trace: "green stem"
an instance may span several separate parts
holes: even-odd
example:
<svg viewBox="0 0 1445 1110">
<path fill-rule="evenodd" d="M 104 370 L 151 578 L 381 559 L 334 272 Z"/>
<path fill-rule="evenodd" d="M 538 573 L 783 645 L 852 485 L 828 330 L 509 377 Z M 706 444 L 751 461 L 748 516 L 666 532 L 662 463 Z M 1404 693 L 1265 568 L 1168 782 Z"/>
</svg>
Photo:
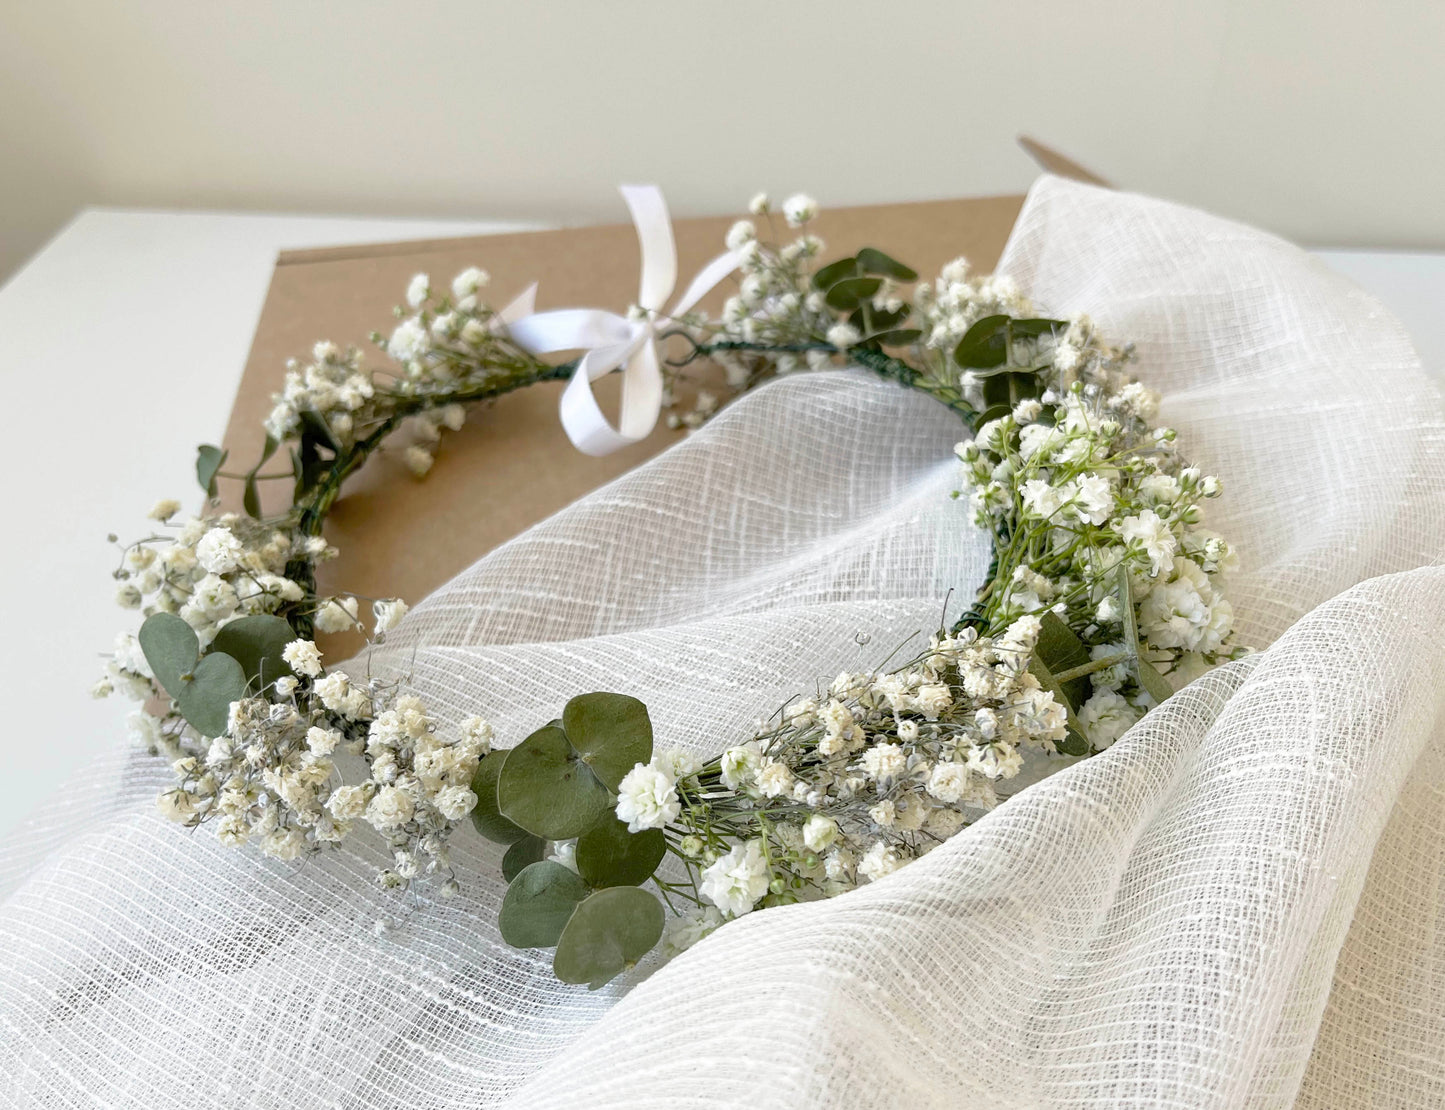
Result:
<svg viewBox="0 0 1445 1110">
<path fill-rule="evenodd" d="M 1118 654 L 1101 658 L 1054 674 L 1054 679 L 1061 683 L 1099 671 L 1120 663 L 1129 661 L 1131 657 L 1126 654 Z"/>
<path fill-rule="evenodd" d="M 397 400 L 393 412 L 347 450 L 338 453 L 313 487 L 296 504 L 299 514 L 296 531 L 303 536 L 320 536 L 326 516 L 339 496 L 345 480 L 362 467 L 372 454 L 405 419 L 428 410 L 454 404 L 465 404 L 494 399 L 517 389 L 544 381 L 569 378 L 576 367 L 576 361 L 553 365 L 533 359 L 523 359 L 501 374 L 492 375 L 481 385 L 457 392 L 403 396 Z M 316 585 L 313 560 L 298 557 L 287 564 L 286 575 L 299 584 L 306 593 L 314 595 Z M 312 613 L 294 608 L 287 616 L 298 636 L 309 639 L 314 633 Z"/>
</svg>

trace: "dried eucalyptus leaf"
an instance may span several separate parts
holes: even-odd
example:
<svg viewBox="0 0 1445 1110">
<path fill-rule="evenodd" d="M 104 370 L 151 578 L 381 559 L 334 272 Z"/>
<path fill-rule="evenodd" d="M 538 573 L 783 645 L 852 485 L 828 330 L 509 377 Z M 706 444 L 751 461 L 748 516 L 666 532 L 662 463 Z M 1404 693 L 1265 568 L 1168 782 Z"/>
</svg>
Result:
<svg viewBox="0 0 1445 1110">
<path fill-rule="evenodd" d="M 553 963 L 554 972 L 562 982 L 588 984 L 591 989 L 598 989 L 619 974 L 633 967 L 660 939 L 664 924 L 664 908 L 654 895 L 636 886 L 617 886 L 595 892 L 579 904 L 562 930 Z"/>
<path fill-rule="evenodd" d="M 652 876 L 666 853 L 665 834 L 659 829 L 646 829 L 634 834 L 629 832 L 626 824 L 609 815 L 580 837 L 577 843 L 576 856 L 577 868 L 585 880 L 594 888 L 628 885 L 638 886 Z"/>
<path fill-rule="evenodd" d="M 542 861 L 546 850 L 546 841 L 537 837 L 527 835 L 513 843 L 504 854 L 501 866 L 504 879 L 509 883 L 515 880 L 522 870 L 534 863 Z"/>
<path fill-rule="evenodd" d="M 215 737 L 225 734 L 229 721 L 230 703 L 245 697 L 247 689 L 246 677 L 240 663 L 225 653 L 211 652 L 199 661 L 188 681 L 183 681 L 180 693 L 174 695 L 177 706 L 187 721 L 205 737 Z"/>
<path fill-rule="evenodd" d="M 217 495 L 217 473 L 228 456 L 228 452 L 213 445 L 202 445 L 197 449 L 196 474 L 198 482 L 209 498 Z"/>
<path fill-rule="evenodd" d="M 954 350 L 953 357 L 957 364 L 966 369 L 990 369 L 1003 365 L 1007 357 L 1007 328 L 1009 317 L 1001 314 L 981 318 L 969 328 Z"/>
<path fill-rule="evenodd" d="M 186 678 L 192 674 L 199 660 L 199 641 L 195 632 L 187 622 L 175 614 L 161 612 L 150 615 L 143 623 L 137 635 L 143 653 L 156 679 L 172 698 L 177 698 Z"/>
<path fill-rule="evenodd" d="M 816 289 L 825 292 L 839 281 L 858 276 L 858 266 L 856 260 L 852 257 L 840 259 L 821 268 L 813 275 L 812 282 Z"/>
<path fill-rule="evenodd" d="M 646 763 L 652 757 L 653 733 L 646 706 L 636 698 L 617 693 L 595 692 L 573 697 L 563 709 L 562 725 L 567 739 L 582 759 L 610 790 L 616 790 L 622 778 L 638 763 Z"/>
<path fill-rule="evenodd" d="M 209 650 L 222 652 L 236 659 L 241 665 L 249 684 L 258 691 L 263 690 L 277 679 L 293 673 L 282 657 L 283 648 L 298 637 L 289 623 L 281 617 L 261 614 L 240 618 L 221 627 Z"/>
<path fill-rule="evenodd" d="M 916 271 L 892 258 L 883 252 L 871 247 L 865 247 L 857 253 L 856 258 L 859 269 L 866 274 L 879 275 L 903 282 L 914 282 L 919 278 Z"/>
<path fill-rule="evenodd" d="M 854 277 L 841 280 L 832 285 L 825 294 L 825 301 L 830 307 L 842 311 L 846 311 L 856 308 L 863 302 L 874 296 L 882 286 L 882 279 L 875 277 Z"/>
<path fill-rule="evenodd" d="M 588 897 L 589 890 L 585 882 L 568 868 L 551 861 L 538 861 L 523 868 L 509 886 L 500 908 L 498 922 L 502 937 L 508 944 L 518 948 L 549 947 L 557 943 L 579 903 Z"/>
<path fill-rule="evenodd" d="M 612 805 L 612 795 L 584 761 L 561 728 L 547 726 L 536 731 L 509 752 L 497 780 L 497 797 L 501 814 L 531 834 L 549 840 L 565 840 L 585 833 Z"/>
<path fill-rule="evenodd" d="M 500 772 L 509 752 L 502 750 L 491 752 L 480 760 L 471 782 L 471 788 L 479 800 L 471 813 L 472 824 L 483 837 L 496 843 L 513 844 L 531 835 L 502 815 L 499 810 L 497 784 Z"/>
</svg>

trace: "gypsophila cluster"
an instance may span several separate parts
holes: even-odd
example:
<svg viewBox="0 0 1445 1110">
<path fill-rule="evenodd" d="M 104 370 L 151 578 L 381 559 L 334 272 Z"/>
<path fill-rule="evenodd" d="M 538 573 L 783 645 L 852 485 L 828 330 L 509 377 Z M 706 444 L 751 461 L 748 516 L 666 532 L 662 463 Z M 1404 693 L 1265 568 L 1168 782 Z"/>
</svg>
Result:
<svg viewBox="0 0 1445 1110">
<path fill-rule="evenodd" d="M 1076 708 L 1081 730 L 1095 750 L 1107 747 L 1168 690 L 1149 691 L 1127 665 L 1136 637 L 1141 658 L 1176 688 L 1232 654 L 1233 610 L 1223 587 L 1238 558 L 1226 539 L 1202 526 L 1204 503 L 1222 493 L 1219 481 L 1182 460 L 1173 430 L 1154 426 L 1160 398 L 1125 373 L 1126 353 L 1101 345 L 1089 320 L 1081 316 L 1057 332 L 1019 339 L 1009 358 L 1038 368 L 1039 394 L 985 414 L 973 439 L 958 444 L 969 508 L 975 524 L 995 534 L 998 565 L 978 608 L 978 619 L 989 626 L 1025 613 L 1053 613 L 1077 634 L 1099 668 L 1088 674 L 1092 694 Z M 982 381 L 964 381 L 965 398 L 983 409 Z"/>
<path fill-rule="evenodd" d="M 405 601 L 319 593 L 316 568 L 337 555 L 320 530 L 345 478 L 377 451 L 398 445 L 400 461 L 419 478 L 430 469 L 443 431 L 461 428 L 467 403 L 487 400 L 522 386 L 566 374 L 510 343 L 493 309 L 478 299 L 488 275 L 469 268 L 438 294 L 425 274 L 413 277 L 390 338 L 373 337 L 400 367 L 368 370 L 359 351 L 318 342 L 306 364 L 292 361 L 265 425 L 266 444 L 256 465 L 244 472 L 226 472 L 227 453 L 206 445 L 197 454 L 197 476 L 209 502 L 205 516 L 184 516 L 179 500 L 164 500 L 152 509 L 153 534 L 120 548 L 116 602 L 146 616 L 139 632 L 120 635 L 93 692 L 100 697 L 118 690 L 143 704 L 128 719 L 137 742 L 173 762 L 179 783 L 159 801 L 166 815 L 189 826 L 212 821 L 224 844 L 255 844 L 268 856 L 289 860 L 340 842 L 360 825 L 380 833 L 395 855 L 379 878 L 387 886 L 404 885 L 418 875 L 440 875 L 443 895 L 455 891 L 446 842 L 477 802 L 470 783 L 480 758 L 490 750 L 490 729 L 478 718 L 444 730 L 402 686 L 325 668 L 313 635 L 356 632 L 379 644 L 408 611 Z M 294 488 L 290 506 L 276 513 L 263 512 L 260 482 L 286 481 Z M 217 512 L 219 485 L 224 479 L 242 486 L 245 512 Z M 291 468 L 263 474 L 268 461 L 288 455 Z"/>
<path fill-rule="evenodd" d="M 781 721 L 699 769 L 670 756 L 638 766 L 622 781 L 616 813 L 633 830 L 666 827 L 696 891 L 696 906 L 668 931 L 667 948 L 679 952 L 718 925 L 762 906 L 835 895 L 882 877 L 926 853 L 998 803 L 1000 786 L 1019 773 L 1025 752 L 1053 753 L 1066 734 L 1067 713 L 1029 669 L 1041 628 L 1039 618 L 1023 615 L 992 640 L 966 627 L 956 635 L 936 634 L 923 655 L 892 673 L 841 673 L 823 694 L 795 702 L 782 712 Z"/>
</svg>

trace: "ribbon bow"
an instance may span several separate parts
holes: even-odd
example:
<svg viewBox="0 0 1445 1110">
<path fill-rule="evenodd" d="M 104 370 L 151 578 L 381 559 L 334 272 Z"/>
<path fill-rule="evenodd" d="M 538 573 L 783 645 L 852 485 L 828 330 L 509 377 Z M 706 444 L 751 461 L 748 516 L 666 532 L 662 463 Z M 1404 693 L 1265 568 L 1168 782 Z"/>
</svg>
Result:
<svg viewBox="0 0 1445 1110">
<path fill-rule="evenodd" d="M 601 309 L 566 309 L 535 313 L 508 323 L 508 334 L 516 344 L 534 354 L 577 349 L 585 350 L 560 400 L 560 419 L 569 439 L 582 452 L 599 457 L 644 439 L 654 428 L 663 406 L 663 382 L 654 319 L 674 289 L 677 276 L 676 250 L 667 206 L 660 190 L 654 186 L 622 186 L 620 190 L 631 214 L 640 244 L 642 264 L 638 305 L 645 311 L 634 319 Z M 666 316 L 680 317 L 739 265 L 738 253 L 729 251 L 707 263 Z M 623 378 L 619 423 L 615 429 L 602 412 L 590 383 L 621 367 Z"/>
</svg>

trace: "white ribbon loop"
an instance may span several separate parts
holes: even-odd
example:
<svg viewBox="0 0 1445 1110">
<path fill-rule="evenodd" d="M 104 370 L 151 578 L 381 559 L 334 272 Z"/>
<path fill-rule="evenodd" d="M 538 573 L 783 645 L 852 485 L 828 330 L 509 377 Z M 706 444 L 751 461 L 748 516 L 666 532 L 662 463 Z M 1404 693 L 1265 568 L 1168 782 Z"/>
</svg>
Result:
<svg viewBox="0 0 1445 1110">
<path fill-rule="evenodd" d="M 641 247 L 641 272 L 638 305 L 649 311 L 646 317 L 635 320 L 601 309 L 565 309 L 531 314 L 507 323 L 511 340 L 534 354 L 577 349 L 585 351 L 561 398 L 560 415 L 563 428 L 577 449 L 594 456 L 605 455 L 645 438 L 654 428 L 662 408 L 663 382 L 654 321 L 676 285 L 677 260 L 669 213 L 660 190 L 654 186 L 621 186 Z M 737 253 L 728 251 L 706 265 L 666 316 L 673 319 L 685 313 L 739 265 Z M 590 383 L 619 368 L 623 374 L 619 422 L 615 429 L 602 411 Z"/>
</svg>

